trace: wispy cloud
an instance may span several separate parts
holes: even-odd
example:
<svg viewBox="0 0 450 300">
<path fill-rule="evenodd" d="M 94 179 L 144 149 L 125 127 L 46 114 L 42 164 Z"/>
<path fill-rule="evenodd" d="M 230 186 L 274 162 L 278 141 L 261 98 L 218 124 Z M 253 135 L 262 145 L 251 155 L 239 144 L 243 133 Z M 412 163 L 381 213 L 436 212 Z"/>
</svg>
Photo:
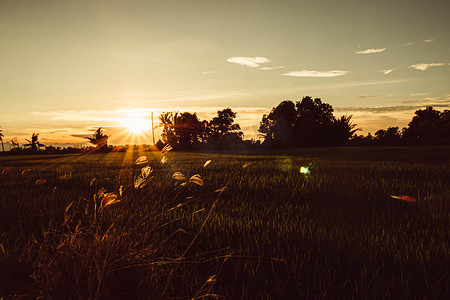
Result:
<svg viewBox="0 0 450 300">
<path fill-rule="evenodd" d="M 372 107 L 336 107 L 335 110 L 337 112 L 361 112 L 380 113 L 399 112 L 415 110 L 423 108 L 427 105 L 426 104 L 424 105 L 400 105 L 394 106 Z M 448 107 L 448 104 L 437 104 L 436 107 Z"/>
<path fill-rule="evenodd" d="M 368 49 L 360 51 L 356 51 L 357 54 L 372 54 L 384 52 L 387 48 L 375 48 L 377 49 L 370 48 L 372 49 Z"/>
<path fill-rule="evenodd" d="M 261 64 L 270 62 L 270 60 L 268 58 L 264 57 L 231 57 L 227 59 L 227 62 L 234 63 L 238 64 L 243 65 L 254 68 L 261 66 L 259 65 Z"/>
<path fill-rule="evenodd" d="M 391 73 L 391 71 L 392 73 L 394 69 L 387 69 L 383 70 L 379 70 L 378 72 L 381 72 L 385 75 L 387 75 Z"/>
<path fill-rule="evenodd" d="M 426 93 L 412 93 L 409 95 L 415 97 L 418 96 L 424 96 L 428 94 Z"/>
<path fill-rule="evenodd" d="M 406 47 L 419 43 L 430 43 L 435 41 L 435 39 L 428 39 L 421 41 L 409 42 L 403 45 L 402 46 L 402 47 Z"/>
<path fill-rule="evenodd" d="M 411 65 L 407 68 L 412 69 L 414 69 L 424 71 L 432 67 L 444 66 L 446 64 L 442 63 L 421 63 L 417 64 Z"/>
<path fill-rule="evenodd" d="M 283 74 L 281 75 L 296 77 L 322 77 L 324 78 L 341 76 L 345 75 L 349 73 L 349 71 L 338 70 L 324 71 L 323 71 L 322 71 L 300 70 L 302 71 L 291 71 Z"/>
<path fill-rule="evenodd" d="M 409 42 L 401 46 L 403 47 L 407 47 L 412 45 L 416 43 L 417 42 Z"/>
<path fill-rule="evenodd" d="M 69 136 L 80 138 L 86 138 L 87 134 L 72 134 Z"/>
<path fill-rule="evenodd" d="M 204 71 L 200 74 L 204 75 L 217 73 L 217 71 Z"/>
<path fill-rule="evenodd" d="M 261 67 L 260 70 L 268 70 L 281 69 L 286 67 L 284 66 L 275 66 L 273 67 Z"/>
</svg>

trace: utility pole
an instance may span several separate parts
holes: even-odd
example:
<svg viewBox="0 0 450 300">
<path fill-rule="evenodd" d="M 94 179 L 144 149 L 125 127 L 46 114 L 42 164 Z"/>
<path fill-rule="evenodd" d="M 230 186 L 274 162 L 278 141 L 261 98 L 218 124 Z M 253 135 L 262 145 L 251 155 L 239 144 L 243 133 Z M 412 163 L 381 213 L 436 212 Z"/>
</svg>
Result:
<svg viewBox="0 0 450 300">
<path fill-rule="evenodd" d="M 154 129 L 153 118 L 153 112 L 151 112 L 152 129 L 153 144 L 154 146 L 155 144 Z"/>
</svg>

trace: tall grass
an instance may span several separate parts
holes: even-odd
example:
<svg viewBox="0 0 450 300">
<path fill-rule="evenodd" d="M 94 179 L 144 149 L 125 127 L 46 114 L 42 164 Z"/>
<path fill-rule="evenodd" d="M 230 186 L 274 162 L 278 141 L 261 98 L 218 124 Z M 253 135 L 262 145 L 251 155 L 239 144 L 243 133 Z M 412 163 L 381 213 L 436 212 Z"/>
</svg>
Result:
<svg viewBox="0 0 450 300">
<path fill-rule="evenodd" d="M 18 274 L 16 282 L 34 273 L 35 280 L 21 280 L 32 288 L 37 286 L 57 298 L 61 291 L 77 297 L 104 298 L 127 295 L 137 298 L 177 296 L 187 298 L 220 295 L 230 298 L 297 298 L 301 297 L 360 298 L 446 298 L 449 293 L 449 235 L 450 164 L 447 149 L 402 148 L 350 149 L 333 148 L 329 149 L 309 149 L 276 155 L 267 155 L 167 153 L 167 162 L 161 164 L 161 154 L 132 152 L 85 156 L 30 157 L 26 160 L 0 160 L 1 168 L 9 167 L 11 172 L 0 177 L 3 192 L 0 197 L 0 242 L 6 252 L 0 258 L 5 274 Z M 143 166 L 134 165 L 140 155 L 146 155 L 153 170 L 151 183 L 135 190 L 133 181 Z M 96 211 L 93 196 L 102 188 L 119 195 L 121 185 L 123 192 L 120 201 Z M 418 200 L 414 204 L 394 199 L 390 195 L 408 195 Z M 204 186 L 186 182 L 197 173 Z M 13 282 L 0 291 L 6 295 L 18 285 Z M 300 166 L 308 166 L 311 174 L 300 174 Z M 184 180 L 173 179 L 174 172 L 183 173 Z M 67 272 L 73 272 L 66 281 L 57 278 Z M 47 179 L 46 184 L 36 185 L 36 179 Z M 30 174 L 22 176 L 21 171 L 30 168 Z"/>
</svg>

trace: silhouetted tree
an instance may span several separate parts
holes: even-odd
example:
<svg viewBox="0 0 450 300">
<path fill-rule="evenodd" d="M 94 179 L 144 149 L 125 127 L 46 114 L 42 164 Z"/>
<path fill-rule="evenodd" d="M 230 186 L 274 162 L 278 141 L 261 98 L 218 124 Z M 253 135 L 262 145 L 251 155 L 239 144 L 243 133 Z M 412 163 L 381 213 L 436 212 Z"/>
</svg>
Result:
<svg viewBox="0 0 450 300">
<path fill-rule="evenodd" d="M 3 138 L 4 136 L 1 129 L 0 130 L 0 139 L 2 146 L 2 150 L 4 153 L 4 149 Z"/>
<path fill-rule="evenodd" d="M 386 130 L 381 129 L 376 132 L 375 133 L 375 138 L 378 144 L 387 145 L 392 145 L 399 144 L 401 141 L 402 135 L 399 129 L 399 127 L 390 127 Z"/>
<path fill-rule="evenodd" d="M 101 127 L 99 127 L 93 134 L 91 137 L 86 137 L 92 144 L 96 145 L 99 150 L 102 151 L 106 151 L 108 148 L 108 140 L 109 136 L 105 134 Z"/>
<path fill-rule="evenodd" d="M 161 135 L 163 142 L 172 146 L 176 144 L 177 141 L 175 135 L 175 130 L 174 126 L 176 113 L 170 112 L 163 112 L 159 117 L 160 123 L 159 127 L 162 127 L 162 135 Z"/>
<path fill-rule="evenodd" d="M 18 150 L 19 148 L 18 138 L 16 137 L 13 138 L 9 141 L 11 142 L 12 146 L 13 149 Z"/>
<path fill-rule="evenodd" d="M 232 146 L 232 145 L 242 141 L 243 134 L 241 130 L 240 125 L 234 122 L 236 114 L 231 108 L 227 108 L 217 112 L 217 117 L 215 117 L 208 123 L 207 132 L 208 137 L 207 138 L 208 143 L 220 148 Z"/>
<path fill-rule="evenodd" d="M 422 110 L 420 109 L 415 112 L 415 115 L 404 131 L 404 138 L 414 141 L 421 142 L 435 139 L 439 137 L 439 128 L 436 127 L 440 118 L 440 112 L 434 109 L 430 106 Z"/>
<path fill-rule="evenodd" d="M 300 101 L 294 103 L 288 100 L 282 102 L 275 108 L 273 108 L 269 115 L 264 115 L 260 123 L 259 131 L 261 137 L 264 137 L 264 144 L 274 146 L 322 146 L 338 144 L 348 141 L 353 134 L 360 129 L 355 129 L 356 125 L 351 122 L 352 116 L 343 116 L 336 120 L 333 114 L 333 109 L 331 105 L 324 103 L 318 98 L 305 97 Z"/>
<path fill-rule="evenodd" d="M 296 103 L 297 113 L 297 118 L 295 126 L 296 134 L 298 138 L 297 144 L 302 145 L 318 145 L 320 146 L 332 144 L 334 141 L 333 134 L 333 130 L 332 130 L 335 119 L 333 115 L 333 109 L 331 105 L 322 102 L 320 98 L 313 99 L 307 96 L 302 99 L 302 101 Z"/>
<path fill-rule="evenodd" d="M 259 128 L 260 136 L 264 138 L 264 144 L 271 146 L 288 146 L 294 143 L 295 132 L 294 128 L 297 114 L 295 106 L 293 102 L 289 100 L 285 100 L 279 104 L 276 108 L 272 108 L 271 112 L 267 115 L 263 115 Z"/>
<path fill-rule="evenodd" d="M 38 151 L 40 147 L 44 147 L 46 146 L 42 144 L 38 141 L 39 133 L 33 133 L 31 139 L 32 140 L 25 139 L 30 143 L 28 144 L 22 145 L 25 147 L 29 147 L 33 153 Z"/>
<path fill-rule="evenodd" d="M 334 121 L 333 128 L 333 137 L 336 144 L 341 144 L 346 142 L 354 135 L 356 131 L 361 130 L 360 128 L 356 128 L 357 126 L 358 125 L 352 123 L 351 119 L 353 115 L 344 115 Z"/>
<path fill-rule="evenodd" d="M 200 121 L 195 113 L 184 112 L 178 115 L 175 119 L 175 132 L 176 134 L 178 147 L 181 149 L 191 149 L 193 148 L 204 140 L 204 134 L 207 123 L 204 123 Z"/>
<path fill-rule="evenodd" d="M 178 113 L 166 112 L 168 113 L 162 113 L 159 117 L 163 130 L 162 137 L 165 143 L 167 143 L 172 146 L 176 150 L 190 150 L 206 140 L 207 125 L 207 121 L 200 121 L 195 113 L 192 114 L 188 112 Z"/>
<path fill-rule="evenodd" d="M 440 140 L 441 138 L 445 143 L 450 143 L 450 110 L 444 110 L 444 111 L 440 113 L 439 118 L 433 125 L 433 130 L 437 130 L 437 134 Z"/>
</svg>

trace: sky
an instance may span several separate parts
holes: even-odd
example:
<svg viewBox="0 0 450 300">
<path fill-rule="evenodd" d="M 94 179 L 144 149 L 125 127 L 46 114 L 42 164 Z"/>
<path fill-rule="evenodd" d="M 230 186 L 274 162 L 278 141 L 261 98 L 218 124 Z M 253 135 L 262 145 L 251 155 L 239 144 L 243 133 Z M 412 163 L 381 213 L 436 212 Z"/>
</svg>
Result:
<svg viewBox="0 0 450 300">
<path fill-rule="evenodd" d="M 237 114 L 236 120 L 242 127 L 245 139 L 256 138 L 260 119 L 283 100 L 299 101 L 305 96 L 320 98 L 333 106 L 336 116 L 350 113 L 363 134 L 392 126 L 406 127 L 417 109 L 432 106 L 439 110 L 450 109 L 450 0 L 388 0 L 366 1 L 362 0 L 270 1 L 245 0 L 237 1 L 194 0 L 138 1 L 98 0 L 58 1 L 0 0 L 0 125 L 6 142 L 16 136 L 22 144 L 35 131 L 43 144 L 70 143 L 83 144 L 96 128 L 103 127 L 110 136 L 111 144 L 151 143 L 150 129 L 140 134 L 131 134 L 130 125 L 137 121 L 151 129 L 150 116 L 153 111 L 155 122 L 162 111 L 198 112 L 199 118 L 209 120 L 220 110 L 230 106 Z"/>
</svg>

